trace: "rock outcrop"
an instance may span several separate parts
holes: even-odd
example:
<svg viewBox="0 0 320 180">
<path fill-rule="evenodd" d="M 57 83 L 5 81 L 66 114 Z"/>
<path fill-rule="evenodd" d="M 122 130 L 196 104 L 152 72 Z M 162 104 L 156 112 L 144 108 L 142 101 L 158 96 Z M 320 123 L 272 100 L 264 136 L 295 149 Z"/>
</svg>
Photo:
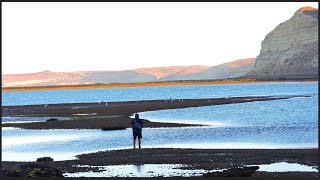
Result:
<svg viewBox="0 0 320 180">
<path fill-rule="evenodd" d="M 5 176 L 12 177 L 64 177 L 61 171 L 60 170 L 50 166 L 41 164 L 40 164 L 31 163 L 22 165 L 18 166 L 15 166 L 6 171 L 4 171 L 1 173 Z"/>
<path fill-rule="evenodd" d="M 307 79 L 311 78 L 314 79 L 318 77 L 318 9 L 310 7 L 304 7 L 297 10 L 290 19 L 278 25 L 274 30 L 267 34 L 263 42 L 262 40 L 260 54 L 257 56 L 255 65 L 253 70 L 247 74 L 247 77 L 259 79 Z"/>
<path fill-rule="evenodd" d="M 53 160 L 53 158 L 49 157 L 41 157 L 36 160 L 38 162 L 52 162 Z"/>
</svg>

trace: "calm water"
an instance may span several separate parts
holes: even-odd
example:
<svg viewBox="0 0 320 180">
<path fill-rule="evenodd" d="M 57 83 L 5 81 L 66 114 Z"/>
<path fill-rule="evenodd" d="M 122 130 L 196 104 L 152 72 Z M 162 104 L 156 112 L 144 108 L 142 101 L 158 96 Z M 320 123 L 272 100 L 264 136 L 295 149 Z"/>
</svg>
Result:
<svg viewBox="0 0 320 180">
<path fill-rule="evenodd" d="M 211 125 L 204 127 L 172 128 L 147 128 L 143 129 L 143 133 L 142 148 L 151 147 L 208 148 L 265 148 L 269 149 L 278 148 L 316 148 L 318 136 L 318 95 L 310 97 L 296 98 L 283 100 L 267 101 L 189 108 L 170 110 L 165 110 L 145 112 L 141 113 L 141 117 L 152 121 L 169 122 L 195 123 Z M 42 156 L 52 156 L 55 160 L 72 159 L 77 154 L 87 153 L 101 150 L 122 149 L 131 148 L 132 144 L 132 133 L 131 129 L 111 131 L 89 130 L 26 130 L 10 128 L 2 128 L 2 161 L 14 160 L 33 161 Z M 184 87 L 180 86 L 181 89 L 196 89 L 198 96 L 208 97 L 202 94 L 212 94 L 210 97 L 219 96 L 229 96 L 228 87 L 230 91 L 236 93 L 236 89 L 242 89 L 243 92 L 239 91 L 233 96 L 250 95 L 259 95 L 318 94 L 318 88 L 318 83 L 268 83 L 266 84 L 218 85 L 216 87 L 211 85 L 207 86 Z M 193 98 L 187 95 L 182 94 L 183 90 L 179 92 L 172 92 L 157 99 L 161 99 L 169 97 L 176 98 Z M 161 94 L 161 92 L 155 92 L 148 87 L 149 93 L 146 93 L 149 98 L 153 96 L 149 94 Z M 131 90 L 132 94 L 136 93 L 135 88 L 130 88 L 121 91 L 127 91 Z M 29 104 L 43 103 L 39 100 L 37 101 L 30 101 Z M 168 88 L 173 87 L 159 87 L 158 91 Z M 24 102 L 21 100 L 11 104 L 18 104 Z M 52 93 L 51 91 L 46 93 L 48 97 Z M 217 92 L 219 88 L 225 90 Z M 176 93 L 179 97 L 172 96 Z M 98 99 L 87 101 L 99 101 Z M 58 91 L 61 92 L 72 92 L 70 91 Z M 246 85 L 249 90 L 245 90 Z M 4 99 L 6 94 L 2 94 Z M 44 93 L 47 91 L 37 92 Z M 20 94 L 20 98 L 24 97 Z M 77 93 L 73 95 L 76 97 Z"/>
<path fill-rule="evenodd" d="M 102 166 L 95 166 L 99 168 L 100 172 L 91 172 L 93 171 L 78 173 L 65 173 L 64 176 L 69 177 L 156 177 L 160 176 L 167 177 L 181 176 L 185 177 L 196 176 L 200 176 L 204 173 L 209 172 L 201 169 L 197 170 L 193 170 L 179 169 L 181 167 L 185 167 L 185 165 L 181 164 L 147 164 L 145 165 L 124 165 Z"/>
<path fill-rule="evenodd" d="M 144 164 L 142 165 L 123 165 L 101 166 L 96 166 L 101 171 L 97 172 L 88 171 L 90 172 L 70 173 L 65 173 L 64 176 L 69 177 L 156 177 L 160 176 L 167 177 L 182 176 L 186 177 L 195 176 L 201 176 L 205 173 L 210 172 L 220 172 L 227 169 L 215 169 L 210 171 L 201 169 L 188 170 L 184 169 L 178 169 L 186 166 L 182 164 Z M 259 166 L 259 169 L 256 171 L 271 172 L 318 172 L 317 167 L 308 166 L 300 164 L 294 163 L 281 162 L 279 163 L 266 164 L 258 165 L 253 166 Z"/>
</svg>

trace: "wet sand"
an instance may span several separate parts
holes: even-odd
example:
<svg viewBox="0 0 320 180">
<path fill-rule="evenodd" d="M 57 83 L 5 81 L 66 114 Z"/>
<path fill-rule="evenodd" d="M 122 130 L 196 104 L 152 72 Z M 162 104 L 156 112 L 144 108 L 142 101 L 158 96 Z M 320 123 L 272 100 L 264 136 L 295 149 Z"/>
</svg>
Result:
<svg viewBox="0 0 320 180">
<path fill-rule="evenodd" d="M 48 162 L 47 165 L 60 169 L 63 173 L 84 172 L 90 171 L 99 172 L 98 168 L 94 167 L 77 167 L 73 165 L 107 166 L 108 165 L 139 164 L 185 164 L 189 166 L 183 169 L 202 169 L 209 170 L 239 167 L 249 165 L 254 165 L 267 164 L 279 162 L 297 163 L 310 166 L 318 166 L 318 158 L 319 154 L 317 149 L 184 149 L 158 148 L 156 149 L 138 149 L 116 150 L 99 152 L 79 155 L 77 160 L 58 161 Z M 298 176 L 307 177 L 318 177 L 318 172 L 256 172 L 251 176 L 256 177 L 294 177 Z M 3 172 L 13 166 L 31 163 L 29 162 L 8 162 L 6 161 L 2 163 Z"/>
<path fill-rule="evenodd" d="M 156 100 L 127 101 L 123 102 L 106 102 L 84 103 L 53 104 L 37 105 L 11 106 L 2 106 L 2 116 L 31 116 L 35 117 L 39 116 L 50 117 L 73 117 L 72 120 L 54 121 L 48 122 L 18 123 L 2 124 L 2 127 L 16 127 L 28 129 L 100 129 L 103 127 L 121 127 L 126 128 L 130 127 L 130 116 L 136 113 L 147 111 L 193 107 L 228 104 L 243 103 L 258 101 L 265 101 L 285 99 L 296 97 L 302 97 L 300 96 L 256 96 L 252 97 L 241 97 L 219 98 L 195 99 L 178 99 Z M 186 124 L 151 122 L 146 120 L 145 127 L 176 127 L 201 126 L 194 124 L 192 125 Z M 88 114 L 85 116 L 79 116 L 79 114 Z"/>
</svg>

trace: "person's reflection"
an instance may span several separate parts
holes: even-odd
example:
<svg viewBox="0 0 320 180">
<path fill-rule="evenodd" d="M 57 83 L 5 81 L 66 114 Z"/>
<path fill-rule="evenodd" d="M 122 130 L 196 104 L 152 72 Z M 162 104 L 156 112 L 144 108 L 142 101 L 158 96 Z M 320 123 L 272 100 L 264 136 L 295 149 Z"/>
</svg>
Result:
<svg viewBox="0 0 320 180">
<path fill-rule="evenodd" d="M 136 168 L 139 173 L 140 173 L 142 169 L 142 165 L 140 164 L 135 165 Z"/>
</svg>

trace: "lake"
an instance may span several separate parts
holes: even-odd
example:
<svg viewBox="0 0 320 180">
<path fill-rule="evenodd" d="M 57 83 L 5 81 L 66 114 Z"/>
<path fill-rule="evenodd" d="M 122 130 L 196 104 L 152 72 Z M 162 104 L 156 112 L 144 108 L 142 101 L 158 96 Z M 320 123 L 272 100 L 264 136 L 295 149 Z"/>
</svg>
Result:
<svg viewBox="0 0 320 180">
<path fill-rule="evenodd" d="M 98 89 L 75 90 L 4 92 L 2 96 L 3 105 L 14 105 L 37 104 L 106 101 L 117 101 L 180 98 L 203 98 L 237 96 L 272 95 L 313 95 L 309 97 L 302 97 L 289 99 L 269 101 L 261 101 L 246 103 L 164 110 L 144 112 L 140 113 L 141 118 L 148 119 L 152 121 L 165 122 L 195 123 L 209 125 L 202 127 L 165 128 L 143 128 L 142 148 L 156 147 L 161 148 L 173 147 L 180 148 L 264 148 L 268 149 L 285 148 L 316 148 L 318 144 L 318 82 L 312 82 L 303 83 L 291 82 L 285 83 L 224 84 L 220 85 L 202 85 L 167 87 L 150 87 L 128 88 Z M 107 150 L 132 148 L 132 129 L 110 131 L 92 130 L 27 130 L 11 128 L 2 128 L 2 161 L 9 161 L 15 160 L 24 161 L 33 161 L 42 156 L 49 156 L 57 160 L 73 159 L 78 154 Z M 14 120 L 19 121 L 19 117 Z"/>
</svg>

